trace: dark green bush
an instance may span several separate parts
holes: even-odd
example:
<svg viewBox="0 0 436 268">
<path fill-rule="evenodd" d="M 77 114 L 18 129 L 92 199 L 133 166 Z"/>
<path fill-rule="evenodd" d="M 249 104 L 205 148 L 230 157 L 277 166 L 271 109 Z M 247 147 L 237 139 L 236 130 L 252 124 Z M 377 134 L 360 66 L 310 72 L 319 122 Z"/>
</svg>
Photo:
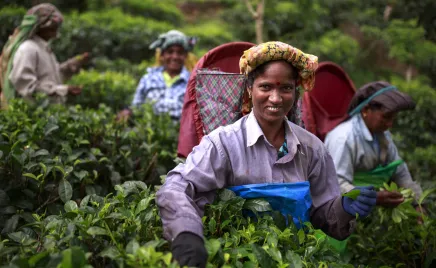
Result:
<svg viewBox="0 0 436 268">
<path fill-rule="evenodd" d="M 56 105 L 46 107 L 46 101 L 42 98 L 40 106 L 28 106 L 21 100 L 13 101 L 8 110 L 0 112 L 0 187 L 1 191 L 0 196 L 0 228 L 3 233 L 13 232 L 22 222 L 23 217 L 31 217 L 31 213 L 58 214 L 62 202 L 80 199 L 89 194 L 107 195 L 115 184 L 128 180 L 137 180 L 153 183 L 160 182 L 159 175 L 165 174 L 174 164 L 178 130 L 169 116 L 155 116 L 150 105 L 135 109 L 135 121 L 128 123 L 117 123 L 113 111 L 102 103 L 98 109 L 84 109 L 79 106 L 68 107 Z M 21 216 L 12 217 L 19 212 Z"/>
<path fill-rule="evenodd" d="M 68 83 L 74 85 L 79 85 L 83 86 L 82 94 L 68 99 L 71 104 L 79 104 L 84 107 L 93 108 L 98 108 L 100 104 L 104 104 L 112 108 L 115 113 L 117 111 L 125 106 L 130 104 L 134 94 L 138 80 L 128 74 L 124 74 L 111 71 L 102 72 L 90 70 L 92 71 L 82 71 L 71 79 Z"/>
<path fill-rule="evenodd" d="M 7 6 L 0 9 L 0 47 L 3 48 L 3 47 L 6 43 L 9 37 L 13 32 L 16 27 L 19 26 L 25 13 L 26 13 L 26 9 L 21 7 L 13 6 Z"/>
<path fill-rule="evenodd" d="M 111 9 L 98 12 L 73 13 L 66 17 L 61 33 L 61 38 L 53 43 L 56 54 L 60 60 L 64 60 L 75 55 L 86 51 L 91 52 L 93 56 L 104 56 L 110 59 L 123 58 L 132 62 L 140 62 L 146 59 L 150 59 L 154 56 L 154 52 L 147 47 L 156 39 L 158 35 L 172 28 L 170 24 L 140 17 L 135 17 L 124 13 L 119 9 Z"/>
</svg>

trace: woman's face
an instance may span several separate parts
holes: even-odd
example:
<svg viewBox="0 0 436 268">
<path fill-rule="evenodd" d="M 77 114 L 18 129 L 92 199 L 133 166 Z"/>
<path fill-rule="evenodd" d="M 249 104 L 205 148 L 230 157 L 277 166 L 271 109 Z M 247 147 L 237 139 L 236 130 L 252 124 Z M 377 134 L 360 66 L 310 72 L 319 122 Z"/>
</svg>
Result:
<svg viewBox="0 0 436 268">
<path fill-rule="evenodd" d="M 169 47 L 162 52 L 162 61 L 164 68 L 168 73 L 173 74 L 179 74 L 181 71 L 186 59 L 187 55 L 187 53 L 183 47 L 179 45 L 174 45 Z"/>
<path fill-rule="evenodd" d="M 260 124 L 269 124 L 282 123 L 284 118 L 292 108 L 295 97 L 296 83 L 294 69 L 291 65 L 284 61 L 272 61 L 265 66 L 265 71 L 256 78 L 251 89 L 247 89 L 252 93 L 253 112 Z"/>
<path fill-rule="evenodd" d="M 364 119 L 366 125 L 372 134 L 373 133 L 382 133 L 386 131 L 392 127 L 397 113 L 395 112 L 387 112 L 382 109 L 372 109 L 368 107 L 365 107 L 362 111 L 362 116 Z"/>
</svg>

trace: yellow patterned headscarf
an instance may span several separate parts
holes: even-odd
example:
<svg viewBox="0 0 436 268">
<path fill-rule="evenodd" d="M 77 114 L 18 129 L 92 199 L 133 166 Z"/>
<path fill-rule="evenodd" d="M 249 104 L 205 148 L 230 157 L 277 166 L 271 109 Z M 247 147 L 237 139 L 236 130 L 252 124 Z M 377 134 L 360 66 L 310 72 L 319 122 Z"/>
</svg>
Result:
<svg viewBox="0 0 436 268">
<path fill-rule="evenodd" d="M 304 52 L 285 43 L 277 41 L 271 41 L 273 42 L 268 42 L 257 45 L 245 51 L 240 59 L 239 65 L 241 74 L 247 75 L 260 65 L 270 61 L 280 60 L 284 60 L 288 62 L 298 69 L 298 83 L 304 90 L 309 91 L 314 87 L 315 79 L 315 72 L 318 66 L 318 57 L 313 55 L 304 53 Z"/>
</svg>

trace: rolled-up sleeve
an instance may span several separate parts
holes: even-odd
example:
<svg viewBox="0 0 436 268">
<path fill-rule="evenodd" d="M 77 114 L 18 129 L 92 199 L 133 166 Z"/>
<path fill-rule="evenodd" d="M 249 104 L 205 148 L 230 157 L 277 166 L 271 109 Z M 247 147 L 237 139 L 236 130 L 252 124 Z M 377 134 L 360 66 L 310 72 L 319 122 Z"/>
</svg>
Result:
<svg viewBox="0 0 436 268">
<path fill-rule="evenodd" d="M 325 148 L 321 147 L 318 151 L 314 151 L 310 171 L 308 177 L 311 187 L 311 194 L 313 203 L 310 214 L 313 226 L 322 230 L 330 236 L 339 240 L 342 240 L 346 238 L 353 232 L 355 224 L 355 218 L 344 211 L 342 204 L 342 198 L 341 196 L 335 168 L 332 158 Z"/>
<path fill-rule="evenodd" d="M 36 91 L 42 92 L 48 95 L 53 95 L 66 96 L 68 93 L 68 86 L 63 84 L 56 84 L 55 82 L 47 80 L 41 81 L 38 79 L 37 70 L 36 71 L 38 58 L 37 51 L 27 47 L 20 46 L 17 51 L 14 57 L 13 63 L 13 67 L 9 76 L 11 82 L 18 93 L 23 97 L 29 97 Z"/>
<path fill-rule="evenodd" d="M 396 171 L 393 176 L 393 181 L 399 186 L 403 188 L 407 188 L 412 189 L 415 195 L 415 199 L 419 199 L 422 194 L 422 188 L 417 182 L 413 180 L 406 163 L 404 163 L 397 167 Z M 387 158 L 388 162 L 392 162 L 396 160 L 400 160 L 401 159 L 398 152 L 397 148 L 392 139 L 390 135 L 388 135 L 387 138 L 389 142 L 388 153 Z"/>
<path fill-rule="evenodd" d="M 191 232 L 203 237 L 203 227 L 201 218 L 204 214 L 205 205 L 213 202 L 215 196 L 216 190 L 225 187 L 230 169 L 227 158 L 224 153 L 219 144 L 214 143 L 208 136 L 204 137 L 199 145 L 195 147 L 188 157 L 185 164 L 179 164 L 176 168 L 169 172 L 165 183 L 157 193 L 156 201 L 159 208 L 164 230 L 164 237 L 168 240 L 172 240 L 179 234 L 183 232 Z"/>
</svg>

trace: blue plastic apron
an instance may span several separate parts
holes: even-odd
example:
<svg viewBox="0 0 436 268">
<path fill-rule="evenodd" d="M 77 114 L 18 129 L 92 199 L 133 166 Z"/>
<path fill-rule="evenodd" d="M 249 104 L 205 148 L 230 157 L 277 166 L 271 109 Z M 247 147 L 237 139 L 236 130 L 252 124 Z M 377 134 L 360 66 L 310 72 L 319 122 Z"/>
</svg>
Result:
<svg viewBox="0 0 436 268">
<path fill-rule="evenodd" d="M 276 183 L 272 184 L 268 183 L 258 184 L 253 184 L 229 187 L 228 189 L 233 191 L 236 195 L 245 199 L 262 198 L 269 202 L 273 210 L 280 211 L 287 219 L 287 215 L 292 216 L 295 225 L 299 228 L 301 228 L 301 224 L 310 220 L 309 211 L 312 204 L 312 201 L 310 193 L 310 183 L 306 180 L 305 182 L 287 183 Z"/>
</svg>

